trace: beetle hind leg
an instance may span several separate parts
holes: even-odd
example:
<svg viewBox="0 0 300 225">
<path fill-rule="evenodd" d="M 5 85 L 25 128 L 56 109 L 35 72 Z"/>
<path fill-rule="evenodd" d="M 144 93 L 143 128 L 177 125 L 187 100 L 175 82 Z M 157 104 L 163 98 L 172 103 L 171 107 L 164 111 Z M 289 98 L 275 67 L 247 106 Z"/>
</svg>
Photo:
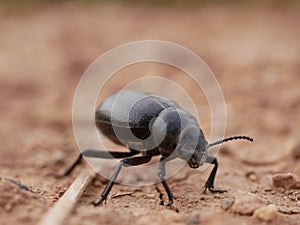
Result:
<svg viewBox="0 0 300 225">
<path fill-rule="evenodd" d="M 208 156 L 206 162 L 213 164 L 214 164 L 213 170 L 211 172 L 208 179 L 207 180 L 204 186 L 204 190 L 203 193 L 205 193 L 207 189 L 211 192 L 214 193 L 223 193 L 228 191 L 226 190 L 220 190 L 214 189 L 214 182 L 218 167 L 217 157 Z"/>
<path fill-rule="evenodd" d="M 66 176 L 70 174 L 75 168 L 78 165 L 82 162 L 82 156 L 96 158 L 102 158 L 106 159 L 117 158 L 123 158 L 133 156 L 139 153 L 138 151 L 132 150 L 130 148 L 130 152 L 122 152 L 108 151 L 89 149 L 85 149 L 80 153 L 75 161 L 61 174 L 55 174 L 54 176 L 57 178 L 61 178 Z"/>
<path fill-rule="evenodd" d="M 62 178 L 69 175 L 74 169 L 77 165 L 81 164 L 82 160 L 82 154 L 79 154 L 77 158 L 71 165 L 67 167 L 63 173 L 59 174 L 49 174 L 52 175 L 57 178 Z"/>
</svg>

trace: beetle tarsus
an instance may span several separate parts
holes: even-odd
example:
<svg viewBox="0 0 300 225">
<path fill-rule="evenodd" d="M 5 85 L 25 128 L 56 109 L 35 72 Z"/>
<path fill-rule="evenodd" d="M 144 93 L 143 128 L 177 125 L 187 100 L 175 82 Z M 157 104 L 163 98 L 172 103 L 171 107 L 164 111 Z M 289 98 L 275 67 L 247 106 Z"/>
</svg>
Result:
<svg viewBox="0 0 300 225">
<path fill-rule="evenodd" d="M 165 168 L 166 158 L 164 157 L 163 156 L 160 160 L 158 170 L 158 175 L 160 179 L 160 180 L 163 185 L 168 196 L 169 202 L 168 200 L 167 206 L 171 206 L 172 205 L 174 201 L 174 197 L 164 177 L 165 175 Z"/>
<path fill-rule="evenodd" d="M 216 174 L 218 168 L 218 164 L 217 159 L 216 157 L 208 156 L 206 162 L 213 164 L 214 164 L 214 167 L 210 174 L 208 179 L 204 186 L 204 190 L 203 193 L 205 193 L 207 189 L 211 192 L 214 193 L 223 193 L 228 191 L 226 190 L 220 190 L 214 189 L 214 182 Z"/>
<path fill-rule="evenodd" d="M 213 183 L 212 185 L 211 180 L 208 180 L 210 181 L 205 184 L 203 193 L 206 193 L 207 188 L 211 193 L 223 193 L 228 191 L 226 190 L 224 190 L 214 189 Z"/>
<path fill-rule="evenodd" d="M 157 186 L 155 186 L 155 188 L 159 194 L 159 197 L 160 201 L 159 205 L 164 205 L 163 194 Z"/>
<path fill-rule="evenodd" d="M 226 190 L 221 190 L 217 189 L 217 190 L 212 188 L 208 188 L 210 192 L 215 193 L 223 193 L 228 191 Z"/>
<path fill-rule="evenodd" d="M 227 192 L 227 190 L 223 190 L 215 189 L 212 187 L 204 187 L 204 189 L 203 193 L 206 193 L 207 188 L 211 193 L 222 193 Z"/>
<path fill-rule="evenodd" d="M 55 176 L 53 177 L 60 179 L 58 178 L 62 178 L 70 174 L 74 169 L 74 168 L 82 162 L 82 154 L 79 154 L 79 155 L 75 161 L 61 174 L 49 174 L 51 175 Z"/>
<path fill-rule="evenodd" d="M 172 205 L 174 201 L 174 197 L 168 185 L 165 180 L 163 181 L 161 181 L 167 193 L 169 201 L 168 199 L 168 201 L 167 206 L 171 206 Z"/>
<path fill-rule="evenodd" d="M 95 207 L 101 205 L 103 205 L 106 201 L 107 200 L 103 198 L 98 201 L 94 201 L 90 203 L 95 206 Z"/>
<path fill-rule="evenodd" d="M 168 201 L 167 206 L 171 206 L 173 203 L 174 202 L 172 198 L 171 200 Z"/>
</svg>

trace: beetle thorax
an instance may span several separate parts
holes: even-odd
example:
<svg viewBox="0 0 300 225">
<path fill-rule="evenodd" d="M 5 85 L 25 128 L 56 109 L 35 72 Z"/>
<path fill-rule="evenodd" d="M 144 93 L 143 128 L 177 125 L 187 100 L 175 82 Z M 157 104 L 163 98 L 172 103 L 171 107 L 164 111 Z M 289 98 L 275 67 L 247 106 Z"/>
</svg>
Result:
<svg viewBox="0 0 300 225">
<path fill-rule="evenodd" d="M 174 157 L 178 157 L 190 163 L 190 165 L 197 166 L 197 161 L 200 166 L 201 156 L 206 154 L 206 147 L 207 143 L 205 139 L 202 131 L 199 127 L 197 120 L 189 113 L 181 109 L 170 108 L 161 112 L 155 120 L 152 127 L 152 134 L 154 135 L 154 139 L 157 140 L 157 145 L 162 156 L 167 157 L 171 156 Z M 191 159 L 191 162 L 188 161 Z"/>
</svg>

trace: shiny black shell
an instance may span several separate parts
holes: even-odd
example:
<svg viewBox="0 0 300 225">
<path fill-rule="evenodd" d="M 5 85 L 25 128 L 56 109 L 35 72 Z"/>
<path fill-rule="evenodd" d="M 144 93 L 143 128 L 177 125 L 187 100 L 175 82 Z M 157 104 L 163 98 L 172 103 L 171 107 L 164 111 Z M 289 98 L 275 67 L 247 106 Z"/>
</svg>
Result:
<svg viewBox="0 0 300 225">
<path fill-rule="evenodd" d="M 95 119 L 96 125 L 104 135 L 108 137 L 112 141 L 119 144 L 130 146 L 130 144 L 140 144 L 145 145 L 142 140 L 146 140 L 151 134 L 151 126 L 155 120 L 155 119 L 163 110 L 173 108 L 180 108 L 180 106 L 175 102 L 169 99 L 157 95 L 129 90 L 124 90 L 108 96 L 97 109 L 95 115 Z M 136 143 L 139 138 L 140 143 Z M 131 135 L 134 134 L 134 137 Z"/>
</svg>

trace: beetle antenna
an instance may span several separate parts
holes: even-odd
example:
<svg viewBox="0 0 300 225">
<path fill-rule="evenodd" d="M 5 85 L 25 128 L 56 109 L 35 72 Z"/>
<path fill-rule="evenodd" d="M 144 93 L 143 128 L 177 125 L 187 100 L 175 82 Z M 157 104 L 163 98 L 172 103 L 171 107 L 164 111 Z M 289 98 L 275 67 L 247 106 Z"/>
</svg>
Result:
<svg viewBox="0 0 300 225">
<path fill-rule="evenodd" d="M 243 139 L 249 141 L 251 141 L 252 143 L 253 139 L 253 138 L 246 136 L 231 136 L 233 137 L 229 137 L 215 142 L 208 144 L 208 147 L 207 148 L 220 144 L 223 144 L 221 143 L 226 142 L 234 140 Z"/>
</svg>

